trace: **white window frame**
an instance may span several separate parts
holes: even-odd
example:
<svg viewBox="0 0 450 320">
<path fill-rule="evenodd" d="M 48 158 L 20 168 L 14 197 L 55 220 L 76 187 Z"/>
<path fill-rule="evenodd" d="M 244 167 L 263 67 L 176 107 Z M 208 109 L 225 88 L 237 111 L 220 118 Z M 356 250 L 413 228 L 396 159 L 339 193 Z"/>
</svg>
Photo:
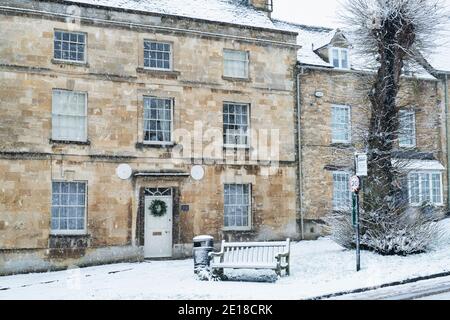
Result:
<svg viewBox="0 0 450 320">
<path fill-rule="evenodd" d="M 223 200 L 224 198 L 223 219 L 223 226 L 222 230 L 227 231 L 248 231 L 252 230 L 252 184 L 246 183 L 225 183 L 224 185 Z M 224 220 L 225 218 L 225 185 L 247 185 L 248 187 L 248 198 L 249 196 L 248 203 L 248 226 L 225 226 Z"/>
<path fill-rule="evenodd" d="M 347 48 L 334 47 L 330 47 L 329 51 L 330 63 L 334 68 L 345 70 L 350 70 L 351 66 L 350 61 L 350 50 Z M 334 66 L 333 51 L 333 50 L 337 50 L 338 52 L 338 56 L 339 66 Z M 342 52 L 346 52 L 347 56 L 347 62 L 348 66 L 345 68 L 341 65 L 343 65 L 343 56 Z"/>
<path fill-rule="evenodd" d="M 331 116 L 331 123 L 332 139 L 332 143 L 347 143 L 345 144 L 351 143 L 352 135 L 352 130 L 351 111 L 351 107 L 346 105 L 340 105 L 334 104 L 332 105 Z M 335 109 L 337 109 L 346 110 L 348 114 L 348 120 L 347 127 L 348 139 L 346 140 L 335 139 L 334 136 L 335 133 L 334 128 L 334 120 L 333 113 Z"/>
<path fill-rule="evenodd" d="M 408 201 L 411 207 L 420 207 L 423 203 L 423 189 L 422 180 L 420 177 L 421 174 L 426 174 L 430 177 L 428 177 L 430 199 L 431 199 L 430 203 L 436 206 L 444 206 L 443 189 L 442 172 L 438 171 L 430 170 L 418 170 L 409 172 L 407 177 L 408 185 Z M 419 194 L 420 202 L 412 202 L 411 185 L 411 181 L 410 174 L 417 174 L 419 182 Z M 441 201 L 438 203 L 433 202 L 433 188 L 432 175 L 437 173 L 440 177 L 440 197 Z"/>
<path fill-rule="evenodd" d="M 416 118 L 415 111 L 413 110 L 400 110 L 399 113 L 399 131 L 398 135 L 399 147 L 404 148 L 412 148 L 416 147 L 417 142 L 416 139 Z M 404 143 L 400 142 L 402 141 L 401 136 L 405 136 L 405 134 L 401 132 L 403 128 L 402 127 L 402 117 L 404 117 L 407 115 L 412 115 L 412 126 L 413 130 L 412 137 L 413 143 L 411 144 Z M 409 141 L 409 136 L 408 139 Z"/>
<path fill-rule="evenodd" d="M 225 148 L 227 148 L 246 149 L 250 147 L 251 143 L 251 116 L 250 111 L 251 113 L 251 107 L 250 103 L 243 103 L 235 102 L 225 101 L 223 102 L 222 113 L 222 120 L 224 115 L 223 110 L 225 104 L 226 104 L 246 106 L 247 108 L 247 144 L 232 144 L 226 143 L 226 141 L 224 137 L 223 139 L 223 144 Z M 224 121 L 222 126 L 223 132 L 223 136 L 227 135 L 226 134 L 225 127 L 225 123 Z M 228 123 L 228 125 L 234 125 L 229 123 Z"/>
<path fill-rule="evenodd" d="M 249 79 L 249 67 L 250 67 L 249 63 L 250 61 L 249 52 L 244 50 L 224 49 L 223 50 L 223 76 L 226 78 L 245 79 Z M 235 61 L 244 62 L 245 64 L 245 76 L 241 77 L 233 75 L 227 75 L 226 72 L 226 61 Z M 245 60 L 240 60 L 230 59 L 226 58 L 226 52 L 238 52 L 245 53 Z"/>
<path fill-rule="evenodd" d="M 170 42 L 158 41 L 150 39 L 144 39 L 143 46 L 143 63 L 144 69 L 162 71 L 173 71 L 173 44 Z M 152 51 L 150 50 L 146 50 L 145 47 L 145 43 L 148 42 L 149 44 L 154 43 L 158 44 L 169 45 L 170 51 L 168 52 L 169 56 L 169 68 L 162 68 L 147 66 L 145 64 L 145 52 L 148 51 Z"/>
<path fill-rule="evenodd" d="M 65 30 L 59 29 L 54 29 L 53 38 L 53 59 L 56 61 L 66 62 L 73 63 L 86 64 L 87 62 L 87 53 L 88 35 L 86 32 L 72 31 Z M 56 32 L 68 33 L 71 34 L 84 35 L 84 41 L 85 39 L 84 45 L 84 49 L 83 60 L 74 60 L 70 59 L 56 58 L 55 55 L 55 50 Z"/>
<path fill-rule="evenodd" d="M 173 139 L 174 116 L 174 107 L 175 103 L 174 98 L 161 97 L 151 96 L 144 96 L 143 99 L 143 126 L 142 130 L 143 136 L 143 144 L 150 145 L 155 145 L 162 146 L 169 145 L 169 146 L 174 144 Z M 145 140 L 145 120 L 146 122 L 145 113 L 145 99 L 171 100 L 171 111 L 170 132 L 170 141 L 155 141 Z"/>
<path fill-rule="evenodd" d="M 87 114 L 88 108 L 88 96 L 87 92 L 77 91 L 62 89 L 54 88 L 56 89 L 52 89 L 52 130 L 51 134 L 53 142 L 54 141 L 59 141 L 80 142 L 87 142 L 88 140 L 88 112 Z M 81 94 L 84 95 L 85 102 L 84 103 L 85 107 L 84 114 L 85 122 L 84 139 L 80 138 L 81 139 L 55 137 L 54 132 L 54 130 L 53 117 L 59 115 L 54 113 L 54 105 L 55 101 L 53 96 L 56 91 L 65 92 L 69 92 L 77 94 Z"/>
<path fill-rule="evenodd" d="M 349 183 L 350 183 L 350 178 L 351 174 L 347 171 L 333 171 L 332 174 L 332 181 L 333 185 L 332 196 L 332 206 L 334 211 L 347 211 L 351 209 L 352 196 Z M 348 183 L 347 183 L 349 202 L 348 207 L 342 207 L 336 206 L 335 201 L 334 195 L 335 193 L 335 175 L 345 175 L 347 178 Z"/>
<path fill-rule="evenodd" d="M 53 184 L 54 182 L 63 183 L 84 183 L 85 185 L 85 192 L 84 215 L 84 229 L 76 230 L 54 230 L 52 227 L 52 212 L 50 212 L 50 234 L 53 235 L 86 235 L 87 233 L 87 228 L 88 220 L 87 222 L 88 200 L 88 181 L 76 180 L 72 181 L 62 180 L 52 180 L 51 183 L 52 183 L 51 190 L 52 190 L 51 197 L 51 201 L 50 206 L 52 211 L 53 207 Z"/>
</svg>

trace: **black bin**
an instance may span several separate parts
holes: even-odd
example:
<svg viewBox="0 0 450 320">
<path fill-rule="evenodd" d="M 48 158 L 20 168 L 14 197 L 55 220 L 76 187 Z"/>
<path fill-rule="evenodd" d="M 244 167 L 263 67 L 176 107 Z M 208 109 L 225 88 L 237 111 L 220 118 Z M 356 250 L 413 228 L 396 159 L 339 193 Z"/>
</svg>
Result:
<svg viewBox="0 0 450 320">
<path fill-rule="evenodd" d="M 202 235 L 193 238 L 193 249 L 194 269 L 194 273 L 198 273 L 199 270 L 210 266 L 208 254 L 214 250 L 214 237 L 207 235 Z"/>
</svg>

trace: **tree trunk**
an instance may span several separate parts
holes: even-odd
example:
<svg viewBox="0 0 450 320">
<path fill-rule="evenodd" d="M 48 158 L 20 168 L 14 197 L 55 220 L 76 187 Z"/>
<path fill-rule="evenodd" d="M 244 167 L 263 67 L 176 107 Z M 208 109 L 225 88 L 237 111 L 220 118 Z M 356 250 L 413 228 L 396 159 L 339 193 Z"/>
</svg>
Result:
<svg viewBox="0 0 450 320">
<path fill-rule="evenodd" d="M 402 189 L 398 181 L 398 174 L 392 164 L 393 153 L 398 136 L 399 124 L 397 102 L 397 97 L 400 86 L 400 78 L 406 53 L 414 42 L 414 34 L 412 26 L 408 21 L 402 21 L 401 15 L 397 15 L 385 20 L 379 29 L 373 31 L 377 41 L 380 66 L 378 70 L 372 90 L 369 95 L 371 106 L 371 113 L 368 144 L 368 176 L 366 188 L 364 206 L 365 210 L 381 216 L 393 212 L 397 205 L 397 201 L 401 196 Z"/>
</svg>

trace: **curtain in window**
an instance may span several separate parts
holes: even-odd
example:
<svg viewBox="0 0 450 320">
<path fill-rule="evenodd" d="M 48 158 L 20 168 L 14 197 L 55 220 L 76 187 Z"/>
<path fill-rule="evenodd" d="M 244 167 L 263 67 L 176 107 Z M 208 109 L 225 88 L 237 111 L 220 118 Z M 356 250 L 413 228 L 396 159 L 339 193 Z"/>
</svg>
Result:
<svg viewBox="0 0 450 320">
<path fill-rule="evenodd" d="M 51 227 L 53 231 L 61 232 L 68 231 L 83 231 L 85 228 L 85 217 L 86 195 L 86 182 L 52 182 L 52 204 Z"/>
<path fill-rule="evenodd" d="M 248 113 L 249 106 L 245 104 L 225 103 L 223 107 L 223 121 L 224 143 L 230 145 L 235 145 L 248 146 L 248 128 L 249 124 Z"/>
<path fill-rule="evenodd" d="M 250 186 L 245 184 L 225 184 L 224 189 L 224 227 L 249 227 L 249 209 L 250 203 L 249 194 Z"/>
<path fill-rule="evenodd" d="M 165 99 L 149 97 L 145 97 L 144 100 L 144 141 L 155 142 L 171 142 L 172 117 L 172 99 Z"/>
<path fill-rule="evenodd" d="M 248 78 L 248 52 L 242 51 L 224 50 L 224 76 L 230 77 L 243 78 Z"/>
<path fill-rule="evenodd" d="M 81 93 L 61 90 L 53 90 L 52 113 L 52 138 L 55 140 L 82 141 L 86 141 L 86 97 L 85 93 Z"/>
<path fill-rule="evenodd" d="M 421 205 L 426 202 L 439 205 L 442 204 L 441 176 L 441 173 L 419 172 L 414 172 L 409 174 L 409 202 L 414 205 Z"/>
<path fill-rule="evenodd" d="M 333 172 L 333 208 L 336 210 L 346 210 L 350 208 L 350 203 L 351 197 L 349 182 L 349 174 L 345 172 Z"/>
<path fill-rule="evenodd" d="M 349 107 L 343 106 L 334 106 L 332 109 L 332 142 L 350 142 L 350 111 Z"/>
<path fill-rule="evenodd" d="M 399 116 L 399 131 L 398 135 L 399 143 L 400 147 L 414 147 L 416 143 L 415 140 L 415 115 L 413 111 L 400 111 Z"/>
</svg>

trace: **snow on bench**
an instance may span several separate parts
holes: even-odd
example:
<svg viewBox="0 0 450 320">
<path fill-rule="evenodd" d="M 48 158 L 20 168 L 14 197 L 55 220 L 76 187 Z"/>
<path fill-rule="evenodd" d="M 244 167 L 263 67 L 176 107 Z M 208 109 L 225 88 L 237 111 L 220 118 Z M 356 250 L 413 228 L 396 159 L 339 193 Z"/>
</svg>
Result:
<svg viewBox="0 0 450 320">
<path fill-rule="evenodd" d="M 289 275 L 290 241 L 289 237 L 286 241 L 256 242 L 230 242 L 226 243 L 223 239 L 220 252 L 209 252 L 210 263 L 210 267 L 213 273 L 220 276 L 223 275 L 223 268 L 242 269 L 268 269 L 275 270 L 277 275 L 281 276 L 281 271 L 285 270 L 286 275 Z"/>
</svg>

